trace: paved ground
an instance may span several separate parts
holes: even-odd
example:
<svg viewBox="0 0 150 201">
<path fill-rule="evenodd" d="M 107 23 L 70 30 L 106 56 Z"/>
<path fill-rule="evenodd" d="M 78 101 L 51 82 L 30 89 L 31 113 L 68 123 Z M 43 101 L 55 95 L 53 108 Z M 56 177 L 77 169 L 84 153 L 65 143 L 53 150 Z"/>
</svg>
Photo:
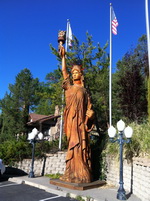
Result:
<svg viewBox="0 0 150 201">
<path fill-rule="evenodd" d="M 22 183 L 18 183 L 7 181 L 2 181 L 4 182 L 0 182 L 0 201 L 50 201 L 48 200 L 55 201 L 74 201 L 76 200 L 68 197 L 62 197 L 64 196 L 54 194 L 47 192 L 44 190 L 31 186 Z"/>
<path fill-rule="evenodd" d="M 22 183 L 42 189 L 53 194 L 65 197 L 69 195 L 70 196 L 73 198 L 74 198 L 77 196 L 81 196 L 83 199 L 88 200 L 87 198 L 94 198 L 89 201 L 118 201 L 116 198 L 118 188 L 108 186 L 91 189 L 82 191 L 77 190 L 73 190 L 61 187 L 56 186 L 49 183 L 49 178 L 45 177 L 42 177 L 28 178 L 28 176 L 22 176 L 20 177 L 15 177 L 9 178 L 9 181 L 17 183 Z M 134 195 L 127 192 L 127 200 L 130 201 L 142 201 Z M 22 201 L 21 199 L 20 201 Z"/>
</svg>

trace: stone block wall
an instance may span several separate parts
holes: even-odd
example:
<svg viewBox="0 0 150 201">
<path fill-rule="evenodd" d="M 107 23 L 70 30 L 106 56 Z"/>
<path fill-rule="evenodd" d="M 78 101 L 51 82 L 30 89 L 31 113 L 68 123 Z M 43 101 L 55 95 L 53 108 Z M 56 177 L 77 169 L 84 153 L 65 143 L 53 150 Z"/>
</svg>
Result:
<svg viewBox="0 0 150 201">
<path fill-rule="evenodd" d="M 125 159 L 124 162 L 124 186 L 125 190 L 132 193 L 141 199 L 141 201 L 150 201 L 150 159 L 138 158 L 134 158 L 132 163 L 128 163 Z M 51 154 L 47 155 L 47 157 L 43 159 L 35 160 L 34 165 L 34 171 L 35 175 L 55 174 L 58 173 L 63 174 L 65 170 L 65 164 L 66 152 L 61 152 L 60 150 L 60 152 L 53 154 Z M 108 156 L 106 159 L 107 171 L 107 183 L 119 187 L 119 162 L 115 159 L 111 157 Z M 24 171 L 28 174 L 30 172 L 31 160 L 32 159 L 25 159 L 21 162 L 17 163 L 15 167 L 16 167 Z"/>
<path fill-rule="evenodd" d="M 150 201 L 150 159 L 138 158 L 134 158 L 132 163 L 128 163 L 125 159 L 124 162 L 123 170 L 124 182 L 124 186 L 125 190 L 134 194 L 138 197 L 143 201 Z M 111 157 L 107 157 L 106 164 L 107 162 L 107 183 L 112 184 L 118 187 L 119 187 L 119 162 Z"/>
<path fill-rule="evenodd" d="M 63 174 L 65 169 L 65 162 L 66 152 L 59 152 L 55 154 L 50 154 L 46 159 L 45 167 L 45 171 L 44 174 L 54 174 L 58 173 Z"/>
<path fill-rule="evenodd" d="M 37 175 L 54 174 L 58 173 L 63 174 L 65 169 L 65 162 L 66 152 L 58 152 L 54 154 L 50 154 L 45 157 L 47 158 L 39 159 L 35 159 L 34 164 L 34 174 Z M 31 164 L 31 159 L 24 159 L 24 160 L 20 162 L 15 164 L 15 167 L 22 170 L 28 174 L 30 172 Z"/>
</svg>

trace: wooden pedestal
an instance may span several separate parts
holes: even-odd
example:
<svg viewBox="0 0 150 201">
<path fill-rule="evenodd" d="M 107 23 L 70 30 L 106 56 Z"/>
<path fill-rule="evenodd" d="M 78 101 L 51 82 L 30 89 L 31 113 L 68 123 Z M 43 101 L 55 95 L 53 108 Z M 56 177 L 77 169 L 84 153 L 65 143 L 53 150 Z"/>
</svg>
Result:
<svg viewBox="0 0 150 201">
<path fill-rule="evenodd" d="M 106 182 L 104 181 L 99 180 L 89 183 L 71 183 L 62 181 L 58 179 L 50 179 L 50 184 L 53 184 L 54 185 L 63 187 L 75 190 L 85 190 L 94 188 L 99 187 L 106 184 Z"/>
</svg>

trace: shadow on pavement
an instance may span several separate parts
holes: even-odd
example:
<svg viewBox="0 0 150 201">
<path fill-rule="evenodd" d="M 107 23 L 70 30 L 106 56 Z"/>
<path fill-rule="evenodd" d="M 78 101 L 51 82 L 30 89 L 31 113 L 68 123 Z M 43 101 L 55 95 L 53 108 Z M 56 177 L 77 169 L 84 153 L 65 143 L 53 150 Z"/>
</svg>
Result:
<svg viewBox="0 0 150 201">
<path fill-rule="evenodd" d="M 8 181 L 9 178 L 14 177 L 24 176 L 28 174 L 22 170 L 16 168 L 10 167 L 6 167 L 6 170 L 4 174 L 2 175 L 0 175 L 0 182 L 7 181 Z"/>
</svg>

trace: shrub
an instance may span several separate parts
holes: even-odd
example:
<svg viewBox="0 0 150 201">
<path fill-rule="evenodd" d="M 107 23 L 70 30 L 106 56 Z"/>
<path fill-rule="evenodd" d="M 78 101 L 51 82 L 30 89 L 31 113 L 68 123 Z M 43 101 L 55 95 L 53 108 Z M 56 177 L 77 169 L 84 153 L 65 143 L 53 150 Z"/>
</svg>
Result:
<svg viewBox="0 0 150 201">
<path fill-rule="evenodd" d="M 124 145 L 124 157 L 131 160 L 134 156 L 135 157 L 142 155 L 150 157 L 150 124 L 148 123 L 139 124 L 135 123 L 131 123 L 130 125 L 133 129 L 133 135 L 131 139 L 131 142 L 127 144 L 126 142 Z M 114 143 L 108 142 L 107 145 L 106 149 L 104 151 L 105 153 L 113 155 L 116 157 L 119 156 L 119 147 L 118 143 Z"/>
<path fill-rule="evenodd" d="M 14 141 L 16 140 L 10 141 L 8 140 L 6 141 L 1 144 L 0 145 L 0 159 L 1 157 L 6 165 L 10 165 L 10 166 L 14 164 L 14 162 L 19 161 L 20 161 L 24 158 L 29 157 L 27 156 L 31 155 L 29 145 L 27 142 L 21 141 Z"/>
<path fill-rule="evenodd" d="M 11 140 L 7 140 L 2 143 L 0 143 L 0 158 L 3 159 L 5 165 L 13 166 L 15 162 L 22 161 L 23 159 L 27 159 L 32 157 L 32 144 L 27 141 L 25 137 L 24 139 L 23 137 L 18 140 L 15 139 Z M 56 141 L 42 141 L 36 142 L 35 147 L 35 156 L 36 158 L 40 158 L 44 157 L 46 153 L 49 153 L 58 151 L 59 140 L 54 140 Z M 64 137 L 62 140 L 62 149 L 65 149 L 67 143 Z"/>
</svg>

